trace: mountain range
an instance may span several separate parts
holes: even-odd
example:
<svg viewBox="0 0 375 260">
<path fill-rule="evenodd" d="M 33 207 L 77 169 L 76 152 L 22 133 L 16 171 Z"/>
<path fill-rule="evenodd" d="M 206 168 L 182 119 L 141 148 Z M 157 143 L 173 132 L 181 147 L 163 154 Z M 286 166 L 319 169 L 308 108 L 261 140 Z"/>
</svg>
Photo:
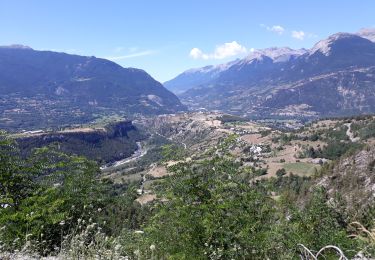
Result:
<svg viewBox="0 0 375 260">
<path fill-rule="evenodd" d="M 137 115 L 153 115 L 186 111 L 186 106 L 193 110 L 217 110 L 252 118 L 286 118 L 302 118 L 355 115 L 375 112 L 375 29 L 362 29 L 357 34 L 338 33 L 316 43 L 312 48 L 295 50 L 288 47 L 254 50 L 245 57 L 223 64 L 188 70 L 162 85 L 143 70 L 132 68 L 124 68 L 110 60 L 48 51 L 38 51 L 22 45 L 0 46 L 0 128 L 10 130 L 27 130 L 41 128 L 53 128 L 94 121 L 106 116 L 115 115 L 130 117 Z"/>
<path fill-rule="evenodd" d="M 371 113 L 375 112 L 375 42 L 375 29 L 362 29 L 357 34 L 343 33 L 338 33 L 316 43 L 311 49 L 271 48 L 253 51 L 247 57 L 224 64 L 188 70 L 169 81 L 164 83 L 166 87 L 178 95 L 182 101 L 192 109 L 218 110 L 250 117 L 315 117 L 338 116 Z"/>
<path fill-rule="evenodd" d="M 186 109 L 177 97 L 143 70 L 131 68 L 124 68 L 111 61 L 94 57 L 88 57 L 48 51 L 37 51 L 23 45 L 0 46 L 0 114 L 1 112 L 0 128 L 21 129 L 55 126 L 63 124 L 80 123 L 92 120 L 101 114 L 107 115 L 112 113 L 128 115 L 137 114 L 151 114 L 172 113 Z"/>
</svg>

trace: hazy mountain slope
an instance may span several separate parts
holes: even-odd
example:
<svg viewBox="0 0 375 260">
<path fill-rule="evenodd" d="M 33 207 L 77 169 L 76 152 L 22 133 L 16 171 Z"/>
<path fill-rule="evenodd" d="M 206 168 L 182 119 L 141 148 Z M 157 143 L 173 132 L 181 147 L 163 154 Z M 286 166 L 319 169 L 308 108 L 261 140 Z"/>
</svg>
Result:
<svg viewBox="0 0 375 260">
<path fill-rule="evenodd" d="M 194 109 L 202 108 L 218 110 L 249 116 L 307 116 L 348 115 L 375 112 L 374 98 L 375 94 L 375 44 L 369 40 L 354 34 L 339 33 L 317 43 L 312 49 L 288 55 L 286 59 L 278 59 L 270 53 L 258 53 L 236 62 L 220 73 L 218 77 L 208 82 L 195 87 L 180 95 L 184 103 Z"/>
<path fill-rule="evenodd" d="M 88 120 L 94 113 L 107 112 L 115 112 L 151 114 L 155 114 L 175 112 L 184 109 L 177 97 L 167 90 L 163 86 L 144 71 L 131 68 L 124 68 L 113 62 L 103 59 L 45 51 L 36 51 L 22 46 L 0 47 L 0 110 L 3 114 L 3 118 L 7 118 L 8 125 L 12 126 L 12 121 L 18 121 L 12 114 L 13 109 L 18 109 L 17 114 L 24 113 L 46 113 L 45 120 L 54 120 L 50 117 L 71 117 L 72 122 L 81 122 L 82 116 Z M 0 127 L 7 127 L 6 123 L 0 123 Z M 74 121 L 75 116 L 80 117 Z"/>
<path fill-rule="evenodd" d="M 212 65 L 201 68 L 193 69 L 188 70 L 180 74 L 175 78 L 169 81 L 163 83 L 164 86 L 171 91 L 177 94 L 180 94 L 193 87 L 208 83 L 216 79 L 220 76 L 220 73 L 228 69 L 233 64 L 237 62 L 235 61 L 227 63 L 214 66 Z"/>
<path fill-rule="evenodd" d="M 189 89 L 196 88 L 201 86 L 208 85 L 214 82 L 222 80 L 222 74 L 226 74 L 233 69 L 237 70 L 239 66 L 240 68 L 247 64 L 253 63 L 255 61 L 261 61 L 265 57 L 266 57 L 276 63 L 283 62 L 287 61 L 305 53 L 307 53 L 305 49 L 296 50 L 286 47 L 280 48 L 272 47 L 274 48 L 261 49 L 252 51 L 247 57 L 241 60 L 239 59 L 226 63 L 213 66 L 213 65 L 201 68 L 191 69 L 184 72 L 179 75 L 173 79 L 164 83 L 164 86 L 168 89 L 177 94 L 181 94 Z"/>
</svg>

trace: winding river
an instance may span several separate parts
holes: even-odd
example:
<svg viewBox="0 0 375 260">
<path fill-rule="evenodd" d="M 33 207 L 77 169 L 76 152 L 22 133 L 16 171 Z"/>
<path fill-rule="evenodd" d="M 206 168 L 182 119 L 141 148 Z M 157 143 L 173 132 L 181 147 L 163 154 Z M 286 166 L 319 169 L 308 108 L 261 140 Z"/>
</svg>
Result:
<svg viewBox="0 0 375 260">
<path fill-rule="evenodd" d="M 147 149 L 144 149 L 142 146 L 141 142 L 136 142 L 137 146 L 137 150 L 129 157 L 113 162 L 103 165 L 99 168 L 102 170 L 112 167 L 117 167 L 133 161 L 135 161 L 147 154 Z"/>
</svg>

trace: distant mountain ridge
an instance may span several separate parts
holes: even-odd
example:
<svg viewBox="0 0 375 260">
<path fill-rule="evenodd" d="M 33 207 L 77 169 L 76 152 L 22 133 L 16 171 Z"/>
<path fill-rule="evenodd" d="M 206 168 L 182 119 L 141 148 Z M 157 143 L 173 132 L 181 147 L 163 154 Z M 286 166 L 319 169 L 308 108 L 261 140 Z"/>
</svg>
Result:
<svg viewBox="0 0 375 260">
<path fill-rule="evenodd" d="M 375 42 L 375 28 L 363 28 L 356 33 L 359 36 L 365 38 L 374 42 Z"/>
<path fill-rule="evenodd" d="M 92 120 L 98 114 L 120 113 L 130 115 L 137 113 L 142 114 L 153 114 L 172 113 L 186 109 L 177 97 L 166 89 L 143 70 L 131 68 L 124 68 L 111 61 L 94 57 L 88 57 L 48 51 L 37 51 L 23 45 L 0 46 L 0 111 L 2 115 L 0 122 L 0 127 L 10 129 L 15 127 L 24 128 L 43 126 L 54 126 L 60 123 L 66 124 Z M 34 122 L 26 118 L 37 114 L 38 119 Z M 20 117 L 28 122 L 20 122 Z"/>
<path fill-rule="evenodd" d="M 375 112 L 375 43 L 369 40 L 372 30 L 362 30 L 359 34 L 338 33 L 318 42 L 310 49 L 295 50 L 288 48 L 273 48 L 255 51 L 243 59 L 237 60 L 217 67 L 225 68 L 208 81 L 198 82 L 179 95 L 183 102 L 193 109 L 200 109 L 217 110 L 252 117 L 313 117 L 347 115 L 370 113 Z M 182 85 L 181 81 L 186 72 L 165 84 L 169 89 L 174 90 L 175 82 Z M 365 33 L 367 38 L 360 37 Z M 201 70 L 196 69 L 196 74 Z"/>
<path fill-rule="evenodd" d="M 218 78 L 221 72 L 225 71 L 227 69 L 231 66 L 231 62 L 226 64 L 216 65 L 207 66 L 202 68 L 195 69 L 191 69 L 182 73 L 172 80 L 170 81 L 164 82 L 164 86 L 176 94 L 180 94 L 188 90 L 193 86 L 198 86 L 202 84 L 209 83 L 209 82 Z M 235 63 L 236 61 L 232 62 Z"/>
<path fill-rule="evenodd" d="M 230 67 L 241 64 L 242 65 L 249 63 L 255 60 L 260 60 L 264 57 L 271 58 L 275 63 L 279 62 L 283 62 L 295 57 L 303 54 L 308 51 L 304 49 L 295 50 L 288 47 L 276 48 L 278 47 L 272 47 L 272 48 L 253 50 L 248 56 L 243 59 L 237 59 L 233 61 L 227 63 L 216 65 L 211 65 L 200 68 L 191 69 L 184 72 L 179 75 L 175 78 L 171 80 L 164 83 L 164 86 L 168 89 L 177 94 L 181 94 L 186 91 L 194 87 L 197 87 L 203 84 L 209 83 L 214 80 L 218 79 L 220 77 L 221 73 L 225 73 Z"/>
</svg>

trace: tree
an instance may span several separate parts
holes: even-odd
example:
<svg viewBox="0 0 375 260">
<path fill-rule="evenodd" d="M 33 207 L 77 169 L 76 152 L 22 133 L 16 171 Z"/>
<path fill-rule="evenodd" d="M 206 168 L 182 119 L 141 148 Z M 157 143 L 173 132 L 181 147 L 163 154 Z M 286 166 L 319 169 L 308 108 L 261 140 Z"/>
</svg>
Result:
<svg viewBox="0 0 375 260">
<path fill-rule="evenodd" d="M 186 154 L 186 153 L 183 148 L 178 146 L 174 144 L 168 144 L 163 146 L 162 147 L 162 153 L 163 159 L 164 161 L 173 160 L 179 160 L 183 159 Z"/>
<path fill-rule="evenodd" d="M 33 175 L 33 171 L 20 156 L 15 142 L 7 137 L 4 133 L 0 133 L 0 207 L 11 207 L 18 208 L 21 201 L 29 195 L 33 190 L 35 188 L 32 181 Z"/>
<path fill-rule="evenodd" d="M 349 238 L 346 231 L 347 225 L 345 221 L 342 217 L 329 202 L 327 194 L 323 188 L 318 188 L 314 190 L 313 195 L 308 201 L 305 207 L 301 210 L 296 209 L 293 205 L 289 211 L 290 219 L 285 222 L 285 237 L 289 244 L 289 247 L 293 245 L 301 244 L 314 251 L 320 250 L 322 248 L 329 245 L 333 245 L 338 247 L 344 252 L 347 257 L 352 256 L 359 251 L 357 241 Z M 336 252 L 328 251 L 324 255 L 330 259 L 333 257 L 336 258 Z"/>
<path fill-rule="evenodd" d="M 3 204 L 8 203 L 0 212 L 0 224 L 5 227 L 0 234 L 0 240 L 7 245 L 9 249 L 21 247 L 27 242 L 34 241 L 34 246 L 43 254 L 61 245 L 63 235 L 71 231 L 77 224 L 77 220 L 82 217 L 95 218 L 94 210 L 104 206 L 102 195 L 103 186 L 95 179 L 99 171 L 98 166 L 93 162 L 81 157 L 66 155 L 56 150 L 47 148 L 38 149 L 30 158 L 23 159 L 18 155 L 16 146 L 12 141 L 2 140 L 0 148 L 1 166 L 1 192 Z"/>
<path fill-rule="evenodd" d="M 273 200 L 242 181 L 239 167 L 236 163 L 223 159 L 216 158 L 197 164 L 181 164 L 173 169 L 175 174 L 168 183 L 163 193 L 168 195 L 168 201 L 158 205 L 157 212 L 146 227 L 146 232 L 148 245 L 154 244 L 160 257 L 169 257 L 173 259 L 200 259 L 208 257 L 212 259 L 230 259 L 270 257 L 274 249 L 269 246 L 268 235 L 275 220 L 273 216 Z"/>
</svg>

